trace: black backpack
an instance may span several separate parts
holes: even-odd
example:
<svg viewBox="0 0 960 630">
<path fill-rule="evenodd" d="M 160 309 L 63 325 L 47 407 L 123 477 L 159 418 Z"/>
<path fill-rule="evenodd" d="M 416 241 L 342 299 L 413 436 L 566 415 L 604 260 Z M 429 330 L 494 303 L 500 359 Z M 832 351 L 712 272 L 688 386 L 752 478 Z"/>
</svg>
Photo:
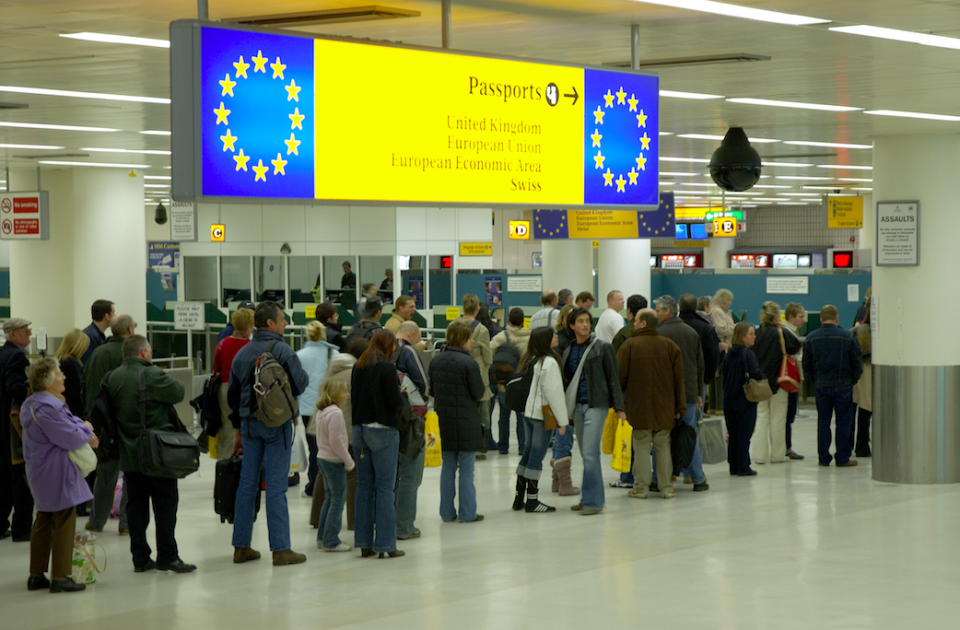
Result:
<svg viewBox="0 0 960 630">
<path fill-rule="evenodd" d="M 499 385 L 505 385 L 514 377 L 521 358 L 519 349 L 514 344 L 510 343 L 509 334 L 505 329 L 504 332 L 506 341 L 498 347 L 492 358 L 491 373 L 492 380 Z"/>
<path fill-rule="evenodd" d="M 120 455 L 120 442 L 118 425 L 110 403 L 110 398 L 107 386 L 107 381 L 112 371 L 105 374 L 102 380 L 98 394 L 88 415 L 87 419 L 91 424 L 99 440 L 99 445 L 96 449 L 98 460 L 106 462 L 119 461 Z"/>
<path fill-rule="evenodd" d="M 355 339 L 371 339 L 376 331 L 382 329 L 380 325 L 371 321 L 361 321 L 352 326 L 346 337 L 346 341 L 349 342 Z"/>
<path fill-rule="evenodd" d="M 516 373 L 514 377 L 505 386 L 505 405 L 511 410 L 520 414 L 524 413 L 528 396 L 532 385 L 533 371 L 533 364 L 527 366 L 522 372 Z"/>
<path fill-rule="evenodd" d="M 681 470 L 690 466 L 697 443 L 697 433 L 695 429 L 681 419 L 676 421 L 675 427 L 671 430 L 671 454 L 673 462 L 673 466 L 675 470 Z"/>
</svg>

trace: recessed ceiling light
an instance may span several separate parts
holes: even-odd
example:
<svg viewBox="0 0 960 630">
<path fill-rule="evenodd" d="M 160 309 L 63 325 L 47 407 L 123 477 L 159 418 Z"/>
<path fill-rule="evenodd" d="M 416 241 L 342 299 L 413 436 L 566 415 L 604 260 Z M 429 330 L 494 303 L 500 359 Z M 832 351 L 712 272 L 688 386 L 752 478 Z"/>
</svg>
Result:
<svg viewBox="0 0 960 630">
<path fill-rule="evenodd" d="M 864 25 L 854 25 L 856 26 L 832 27 L 828 30 L 839 32 L 916 44 L 960 50 L 960 39 L 922 33 Z"/>
<path fill-rule="evenodd" d="M 149 165 L 137 164 L 104 163 L 92 162 L 57 161 L 51 160 L 40 160 L 38 164 L 67 166 L 90 167 L 125 168 L 128 169 L 140 169 L 149 168 Z"/>
<path fill-rule="evenodd" d="M 88 127 L 68 125 L 59 125 L 32 123 L 24 123 L 0 121 L 0 127 L 26 128 L 65 131 L 78 131 L 101 132 L 116 132 L 120 131 L 120 129 L 93 127 Z"/>
<path fill-rule="evenodd" d="M 862 108 L 844 106 L 782 101 L 776 100 L 747 98 L 726 98 L 727 102 L 756 105 L 788 108 L 792 108 L 812 110 L 841 112 L 858 111 Z"/>
<path fill-rule="evenodd" d="M 722 141 L 725 136 L 703 134 L 678 134 L 678 137 L 683 138 Z M 749 141 L 752 143 L 774 143 L 781 141 L 778 139 L 749 137 Z"/>
<path fill-rule="evenodd" d="M 864 182 L 869 183 L 874 180 L 867 178 L 838 178 L 837 177 L 838 181 L 851 182 Z"/>
<path fill-rule="evenodd" d="M 762 161 L 762 166 L 765 167 L 769 166 L 790 167 L 802 168 L 815 166 L 812 164 L 804 163 L 800 163 L 778 162 L 774 161 L 770 162 L 766 161 Z"/>
<path fill-rule="evenodd" d="M 664 162 L 679 162 L 696 163 L 709 164 L 710 160 L 706 159 L 696 158 L 687 158 L 665 157 L 659 157 L 659 161 Z"/>
<path fill-rule="evenodd" d="M 792 180 L 817 181 L 832 181 L 836 178 L 827 177 L 809 176 L 776 176 L 777 179 Z"/>
<path fill-rule="evenodd" d="M 818 168 L 830 169 L 847 170 L 872 170 L 872 166 L 850 165 L 817 165 Z"/>
<path fill-rule="evenodd" d="M 809 141 L 784 141 L 784 144 L 803 146 L 828 147 L 837 148 L 862 149 L 873 149 L 872 145 L 840 143 L 819 142 Z"/>
<path fill-rule="evenodd" d="M 136 45 L 160 48 L 170 48 L 170 42 L 166 40 L 133 37 L 109 34 L 85 32 L 60 34 L 60 37 L 89 41 L 108 43 L 114 43 Z"/>
<path fill-rule="evenodd" d="M 0 148 L 15 149 L 26 149 L 49 150 L 58 150 L 66 148 L 62 146 L 41 145 L 19 144 L 0 144 Z"/>
<path fill-rule="evenodd" d="M 170 98 L 161 98 L 134 96 L 100 93 L 84 92 L 50 89 L 22 87 L 14 86 L 0 86 L 0 92 L 8 92 L 26 94 L 94 99 L 130 102 L 152 103 L 159 104 L 170 104 Z"/>
<path fill-rule="evenodd" d="M 91 152 L 114 153 L 140 154 L 153 155 L 160 155 L 167 156 L 171 155 L 171 151 L 167 150 L 140 150 L 126 149 L 104 148 L 82 148 L 79 150 Z"/>
<path fill-rule="evenodd" d="M 909 112 L 890 110 L 870 110 L 864 112 L 865 114 L 897 117 L 954 122 L 960 121 L 960 116 L 913 112 Z"/>
<path fill-rule="evenodd" d="M 710 13 L 730 17 L 734 17 L 794 26 L 829 23 L 831 20 L 765 10 L 746 7 L 709 0 L 634 0 L 634 1 Z"/>
<path fill-rule="evenodd" d="M 696 100 L 700 100 L 723 99 L 725 96 L 719 95 L 675 91 L 665 90 L 660 90 L 659 93 L 660 97 L 685 99 Z"/>
<path fill-rule="evenodd" d="M 146 180 L 170 180 L 173 178 L 170 176 L 161 176 L 149 175 L 145 175 L 143 178 Z"/>
<path fill-rule="evenodd" d="M 168 131 L 156 130 L 145 130 L 138 133 L 145 135 L 171 136 L 172 132 Z"/>
</svg>

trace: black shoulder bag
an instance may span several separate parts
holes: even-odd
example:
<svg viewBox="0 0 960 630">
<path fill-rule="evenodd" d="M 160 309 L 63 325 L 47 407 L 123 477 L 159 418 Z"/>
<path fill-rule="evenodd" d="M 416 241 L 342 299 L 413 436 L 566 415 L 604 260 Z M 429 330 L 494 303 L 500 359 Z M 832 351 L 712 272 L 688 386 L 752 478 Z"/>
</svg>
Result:
<svg viewBox="0 0 960 630">
<path fill-rule="evenodd" d="M 139 385 L 139 403 L 142 431 L 137 443 L 141 470 L 144 475 L 157 477 L 181 479 L 199 470 L 200 449 L 196 439 L 186 431 L 172 405 L 165 405 L 173 430 L 146 429 L 146 393 L 145 368 L 141 368 L 138 375 Z"/>
</svg>

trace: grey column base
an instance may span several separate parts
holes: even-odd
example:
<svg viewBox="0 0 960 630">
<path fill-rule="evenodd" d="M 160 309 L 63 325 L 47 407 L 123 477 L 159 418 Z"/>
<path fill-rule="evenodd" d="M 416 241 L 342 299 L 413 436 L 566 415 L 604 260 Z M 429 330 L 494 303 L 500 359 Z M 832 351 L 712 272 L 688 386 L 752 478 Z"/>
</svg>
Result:
<svg viewBox="0 0 960 630">
<path fill-rule="evenodd" d="M 873 479 L 886 482 L 917 484 L 960 483 L 960 366 L 894 366 L 873 364 L 873 368 L 872 471 Z"/>
</svg>

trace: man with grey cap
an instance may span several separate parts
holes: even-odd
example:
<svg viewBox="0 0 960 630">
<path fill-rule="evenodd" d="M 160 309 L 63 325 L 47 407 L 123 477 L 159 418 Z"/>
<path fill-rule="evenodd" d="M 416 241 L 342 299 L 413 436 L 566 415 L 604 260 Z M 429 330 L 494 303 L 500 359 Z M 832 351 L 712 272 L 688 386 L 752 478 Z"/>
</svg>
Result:
<svg viewBox="0 0 960 630">
<path fill-rule="evenodd" d="M 20 318 L 11 318 L 2 325 L 6 342 L 0 349 L 0 538 L 12 536 L 15 542 L 26 542 L 30 540 L 34 503 L 26 478 L 19 419 L 19 410 L 28 393 L 26 369 L 29 365 L 26 350 L 31 336 L 30 321 Z M 12 523 L 9 517 L 12 510 L 13 514 Z"/>
<path fill-rule="evenodd" d="M 100 391 L 101 383 L 106 375 L 123 364 L 122 348 L 124 340 L 134 334 L 137 326 L 132 316 L 125 314 L 118 314 L 111 321 L 111 335 L 103 345 L 96 349 L 85 367 L 82 375 L 86 415 L 88 418 Z M 109 461 L 99 458 L 97 466 L 97 475 L 94 485 L 94 500 L 89 519 L 85 527 L 88 531 L 101 532 L 109 519 L 120 469 L 120 460 Z M 122 495 L 119 513 L 119 533 L 125 536 L 128 532 L 126 509 L 128 494 L 125 490 Z M 95 426 L 94 429 L 100 437 L 103 433 L 103 427 Z"/>
<path fill-rule="evenodd" d="M 376 331 L 383 328 L 380 322 L 383 309 L 383 303 L 379 296 L 374 295 L 367 298 L 367 300 L 358 305 L 357 310 L 362 319 L 352 327 L 346 337 L 346 342 L 348 343 L 355 339 L 370 339 Z"/>
</svg>

